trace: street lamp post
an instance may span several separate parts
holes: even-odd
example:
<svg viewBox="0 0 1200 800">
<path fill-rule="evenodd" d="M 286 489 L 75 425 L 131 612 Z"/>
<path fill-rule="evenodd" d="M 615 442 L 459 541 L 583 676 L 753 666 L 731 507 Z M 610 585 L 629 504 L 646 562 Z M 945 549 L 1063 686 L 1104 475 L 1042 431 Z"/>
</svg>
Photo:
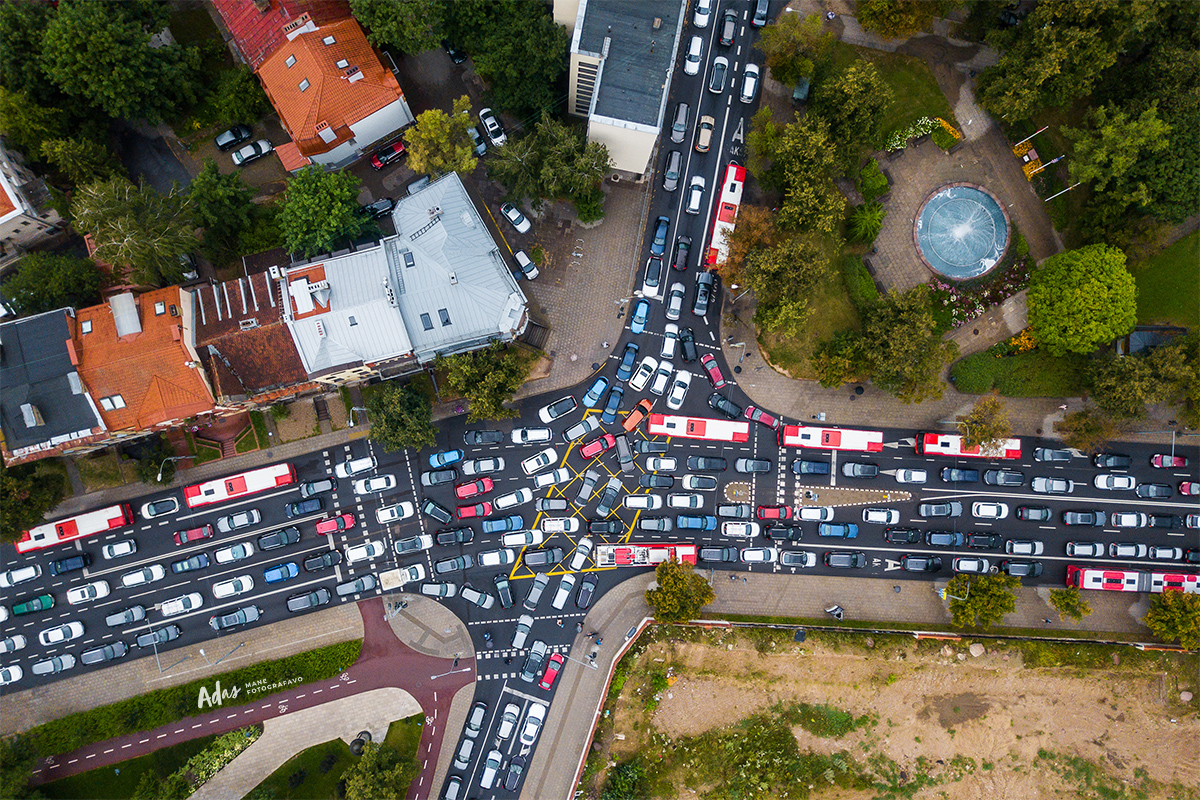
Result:
<svg viewBox="0 0 1200 800">
<path fill-rule="evenodd" d="M 156 482 L 161 482 L 163 478 L 163 473 L 166 463 L 189 459 L 194 457 L 190 455 L 184 456 L 167 457 L 161 464 L 156 478 Z"/>
<path fill-rule="evenodd" d="M 459 669 L 453 669 L 444 673 L 439 674 L 430 676 L 430 680 L 432 680 L 447 676 L 452 674 L 464 672 L 468 672 L 472 669 L 469 667 L 464 667 Z"/>
<path fill-rule="evenodd" d="M 566 660 L 581 664 L 593 670 L 597 670 L 598 666 L 594 661 L 589 663 L 572 657 L 564 653 L 560 653 Z"/>
<path fill-rule="evenodd" d="M 355 412 L 360 412 L 367 413 L 368 409 L 364 407 L 352 407 L 350 410 L 350 420 L 349 424 L 352 428 L 356 424 L 355 419 Z"/>
</svg>

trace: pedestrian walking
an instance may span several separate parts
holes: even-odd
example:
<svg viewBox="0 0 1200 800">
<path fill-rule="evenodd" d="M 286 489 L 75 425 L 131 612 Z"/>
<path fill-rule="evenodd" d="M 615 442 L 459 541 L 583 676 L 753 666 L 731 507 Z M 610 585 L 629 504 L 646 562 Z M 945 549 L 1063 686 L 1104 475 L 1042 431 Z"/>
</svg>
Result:
<svg viewBox="0 0 1200 800">
<path fill-rule="evenodd" d="M 1068 405 L 1064 403 L 1059 406 L 1060 411 L 1061 410 L 1066 410 L 1068 407 Z"/>
<path fill-rule="evenodd" d="M 558 618 L 557 621 L 557 626 L 561 628 L 562 626 L 563 628 L 563 622 L 562 618 Z"/>
<path fill-rule="evenodd" d="M 1048 618 L 1044 618 L 1043 622 L 1046 624 L 1052 624 L 1052 620 Z"/>
<path fill-rule="evenodd" d="M 603 644 L 603 640 L 602 638 L 598 638 L 597 637 L 596 642 L 597 647 Z"/>
</svg>

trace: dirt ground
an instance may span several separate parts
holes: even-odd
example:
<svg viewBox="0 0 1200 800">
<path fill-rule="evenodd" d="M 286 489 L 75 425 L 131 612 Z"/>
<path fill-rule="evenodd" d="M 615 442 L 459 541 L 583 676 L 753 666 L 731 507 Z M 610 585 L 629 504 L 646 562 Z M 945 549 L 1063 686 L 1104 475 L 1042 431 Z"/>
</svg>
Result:
<svg viewBox="0 0 1200 800">
<path fill-rule="evenodd" d="M 721 639 L 707 643 L 676 642 L 652 644 L 640 661 L 645 669 L 672 669 L 677 679 L 662 695 L 657 709 L 648 716 L 636 694 L 639 682 L 631 676 L 613 717 L 611 760 L 619 761 L 637 753 L 654 730 L 675 737 L 692 736 L 736 722 L 783 701 L 824 704 L 858 715 L 876 715 L 877 723 L 836 739 L 818 738 L 801 727 L 793 728 L 801 752 L 831 754 L 846 749 L 860 758 L 877 752 L 909 771 L 919 770 L 918 758 L 939 766 L 959 756 L 971 757 L 982 766 L 955 783 L 919 789 L 913 797 L 987 798 L 994 800 L 1082 796 L 1078 778 L 1064 778 L 1047 766 L 1033 764 L 1040 749 L 1087 760 L 1120 782 L 1140 783 L 1135 770 L 1162 784 L 1188 787 L 1181 795 L 1171 791 L 1163 797 L 1200 795 L 1200 727 L 1195 700 L 1180 702 L 1180 689 L 1197 690 L 1195 674 L 1181 676 L 1125 669 L 1023 668 L 1019 653 L 985 651 L 974 657 L 963 642 L 937 649 L 891 644 L 874 650 L 790 643 L 761 655 L 742 639 L 731 650 Z M 874 797 L 877 793 L 828 789 L 815 796 L 851 800 Z M 697 797 L 693 791 L 678 785 L 678 798 Z"/>
</svg>

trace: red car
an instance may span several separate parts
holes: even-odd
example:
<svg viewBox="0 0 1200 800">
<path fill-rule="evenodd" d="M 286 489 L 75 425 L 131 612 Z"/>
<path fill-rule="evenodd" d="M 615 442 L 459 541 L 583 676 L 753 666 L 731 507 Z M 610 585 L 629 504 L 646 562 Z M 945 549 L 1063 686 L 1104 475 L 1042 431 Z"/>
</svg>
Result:
<svg viewBox="0 0 1200 800">
<path fill-rule="evenodd" d="M 474 505 L 466 506 L 457 506 L 456 512 L 459 519 L 463 519 L 487 516 L 491 514 L 493 510 L 491 503 L 485 501 Z"/>
<path fill-rule="evenodd" d="M 178 531 L 174 533 L 174 540 L 177 545 L 181 545 L 207 538 L 212 538 L 214 531 L 211 524 L 206 524 L 200 527 L 186 530 Z"/>
<path fill-rule="evenodd" d="M 781 505 L 775 506 L 758 506 L 756 510 L 756 515 L 759 520 L 787 520 L 791 519 L 793 514 L 792 510 L 789 506 Z"/>
<path fill-rule="evenodd" d="M 779 419 L 767 412 L 755 406 L 751 405 L 746 408 L 744 413 L 744 417 L 749 420 L 761 423 L 773 430 L 777 431 L 781 428 L 781 423 Z"/>
<path fill-rule="evenodd" d="M 1200 495 L 1200 483 L 1185 481 L 1179 484 L 1178 488 L 1181 495 L 1190 496 L 1195 496 Z"/>
<path fill-rule="evenodd" d="M 611 434 L 605 434 L 583 445 L 580 450 L 580 454 L 586 459 L 591 459 L 598 456 L 615 445 L 615 437 Z"/>
<path fill-rule="evenodd" d="M 467 499 L 474 496 L 490 492 L 494 489 L 494 481 L 489 477 L 483 477 L 476 480 L 459 484 L 455 488 L 456 496 L 460 499 Z"/>
<path fill-rule="evenodd" d="M 555 653 L 549 658 L 546 669 L 539 684 L 539 688 L 546 690 L 550 689 L 561 670 L 566 659 L 559 653 Z"/>
<path fill-rule="evenodd" d="M 715 389 L 722 389 L 726 384 L 726 380 L 722 374 L 715 357 L 711 354 L 706 353 L 701 357 L 700 361 L 706 372 L 708 378 Z"/>
<path fill-rule="evenodd" d="M 345 513 L 318 522 L 316 526 L 316 532 L 320 535 L 325 535 L 332 533 L 349 529 L 355 527 L 355 517 L 349 513 Z"/>
<path fill-rule="evenodd" d="M 1157 454 L 1152 457 L 1151 462 L 1152 466 L 1159 468 L 1181 468 L 1188 466 L 1188 460 L 1186 457 L 1166 454 Z"/>
<path fill-rule="evenodd" d="M 374 169 L 381 170 L 386 166 L 394 162 L 405 155 L 406 151 L 403 142 L 398 141 L 383 148 L 375 153 L 371 159 L 371 164 Z"/>
</svg>

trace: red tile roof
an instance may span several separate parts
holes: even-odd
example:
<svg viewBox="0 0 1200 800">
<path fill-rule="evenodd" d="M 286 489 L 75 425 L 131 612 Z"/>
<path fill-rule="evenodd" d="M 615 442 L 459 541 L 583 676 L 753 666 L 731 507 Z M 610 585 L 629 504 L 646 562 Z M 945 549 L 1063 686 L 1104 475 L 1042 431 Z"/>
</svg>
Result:
<svg viewBox="0 0 1200 800">
<path fill-rule="evenodd" d="M 259 3 L 249 0 L 212 0 L 247 63 L 255 70 L 282 43 L 286 41 L 285 27 L 307 13 L 318 26 L 351 16 L 348 3 L 337 0 L 266 0 L 260 4 L 268 10 L 262 11 Z"/>
</svg>

